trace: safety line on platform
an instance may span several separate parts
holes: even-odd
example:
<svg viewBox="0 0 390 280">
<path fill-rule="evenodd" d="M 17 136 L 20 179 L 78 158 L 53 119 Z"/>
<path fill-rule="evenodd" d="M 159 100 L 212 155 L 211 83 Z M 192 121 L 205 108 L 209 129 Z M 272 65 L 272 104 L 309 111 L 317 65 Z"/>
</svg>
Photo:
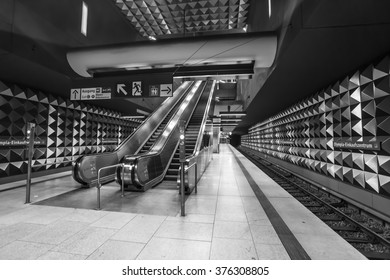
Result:
<svg viewBox="0 0 390 280">
<path fill-rule="evenodd" d="M 253 178 L 247 170 L 233 151 L 231 147 L 229 147 L 242 171 L 260 203 L 277 234 L 288 254 L 292 260 L 310 260 L 310 257 L 302 246 L 288 227 L 279 214 L 257 184 Z"/>
</svg>

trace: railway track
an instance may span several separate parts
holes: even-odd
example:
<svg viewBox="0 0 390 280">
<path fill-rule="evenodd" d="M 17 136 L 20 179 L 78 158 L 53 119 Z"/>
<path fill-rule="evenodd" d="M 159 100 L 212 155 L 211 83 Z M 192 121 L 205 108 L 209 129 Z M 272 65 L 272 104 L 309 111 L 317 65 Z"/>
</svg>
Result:
<svg viewBox="0 0 390 280">
<path fill-rule="evenodd" d="M 368 213 L 356 206 L 351 204 L 340 198 L 296 176 L 277 165 L 272 164 L 259 156 L 256 152 L 246 148 L 240 147 L 239 149 L 245 156 L 308 209 L 359 251 L 369 259 L 386 260 L 390 260 L 390 225 L 385 221 Z"/>
</svg>

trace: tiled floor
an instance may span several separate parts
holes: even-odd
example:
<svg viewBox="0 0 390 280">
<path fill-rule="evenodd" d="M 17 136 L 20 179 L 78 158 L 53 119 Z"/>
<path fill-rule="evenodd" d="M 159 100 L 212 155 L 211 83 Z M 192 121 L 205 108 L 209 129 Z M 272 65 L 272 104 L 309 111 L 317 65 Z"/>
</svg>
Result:
<svg viewBox="0 0 390 280">
<path fill-rule="evenodd" d="M 48 175 L 38 177 L 34 178 L 31 179 L 31 183 L 33 184 L 55 179 L 67 176 L 69 178 L 72 173 L 72 171 L 63 171 L 65 172 L 56 173 Z M 22 186 L 24 186 L 26 182 L 25 178 L 24 180 L 21 180 L 12 182 L 5 184 L 0 184 L 0 191 L 2 190 L 6 190 L 19 187 Z"/>
<path fill-rule="evenodd" d="M 220 154 L 215 154 L 213 159 L 198 185 L 198 194 L 192 194 L 186 201 L 186 216 L 170 215 L 172 211 L 156 213 L 127 213 L 112 211 L 99 211 L 87 209 L 24 204 L 24 189 L 18 189 L 0 193 L 0 259 L 182 259 L 290 259 L 286 251 L 233 155 L 235 153 L 265 194 L 312 259 L 358 259 L 363 257 L 347 243 L 329 230 L 315 217 L 235 150 L 222 144 Z M 73 190 L 78 186 L 68 177 L 33 185 L 34 201 L 41 200 Z M 177 202 L 177 214 L 181 206 Z M 162 192 L 166 190 L 157 190 L 153 193 Z"/>
</svg>

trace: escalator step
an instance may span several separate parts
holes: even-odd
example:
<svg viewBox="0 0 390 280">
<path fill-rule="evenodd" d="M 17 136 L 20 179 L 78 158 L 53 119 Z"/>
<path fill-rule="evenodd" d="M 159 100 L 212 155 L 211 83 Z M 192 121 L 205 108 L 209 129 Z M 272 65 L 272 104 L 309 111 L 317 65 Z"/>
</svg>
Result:
<svg viewBox="0 0 390 280">
<path fill-rule="evenodd" d="M 170 181 L 176 181 L 177 180 L 177 176 L 175 175 L 166 175 L 164 179 Z"/>
<path fill-rule="evenodd" d="M 168 169 L 166 175 L 171 175 L 175 176 L 176 174 L 176 177 L 178 173 L 178 169 Z"/>
</svg>

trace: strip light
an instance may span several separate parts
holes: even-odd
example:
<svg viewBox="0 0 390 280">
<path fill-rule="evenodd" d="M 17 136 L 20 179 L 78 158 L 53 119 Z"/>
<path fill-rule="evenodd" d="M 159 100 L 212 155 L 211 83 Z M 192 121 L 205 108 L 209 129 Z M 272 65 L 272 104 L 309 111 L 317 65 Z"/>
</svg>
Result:
<svg viewBox="0 0 390 280">
<path fill-rule="evenodd" d="M 272 13 L 271 8 L 271 0 L 268 0 L 268 4 L 269 18 L 270 18 Z"/>
<path fill-rule="evenodd" d="M 88 13 L 88 7 L 86 3 L 84 2 L 82 2 L 82 12 L 81 29 L 81 33 L 86 36 L 87 36 L 87 31 Z"/>
<path fill-rule="evenodd" d="M 235 111 L 237 112 L 232 111 L 232 112 L 221 111 L 220 113 L 219 111 L 219 115 L 220 117 L 229 116 L 246 116 L 246 112 L 240 111 Z"/>
</svg>

